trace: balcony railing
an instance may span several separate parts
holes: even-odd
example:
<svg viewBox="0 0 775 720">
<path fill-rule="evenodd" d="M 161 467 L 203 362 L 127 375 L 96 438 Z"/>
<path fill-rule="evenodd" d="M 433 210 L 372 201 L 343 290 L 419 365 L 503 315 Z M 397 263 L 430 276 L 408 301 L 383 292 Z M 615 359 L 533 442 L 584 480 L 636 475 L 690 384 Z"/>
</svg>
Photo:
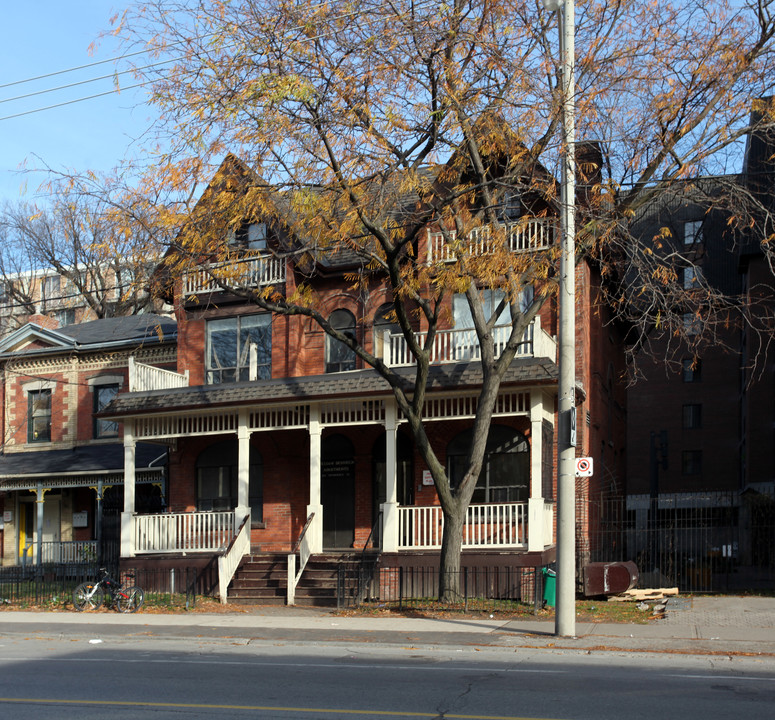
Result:
<svg viewBox="0 0 775 720">
<path fill-rule="evenodd" d="M 215 512 L 167 513 L 134 516 L 134 549 L 137 554 L 177 552 L 215 552 L 225 550 L 230 544 L 236 532 L 234 511 Z"/>
<path fill-rule="evenodd" d="M 246 289 L 269 286 L 284 283 L 286 278 L 286 267 L 285 260 L 268 254 L 262 254 L 231 262 L 223 262 L 203 265 L 195 270 L 184 275 L 182 292 L 185 297 L 199 294 L 217 292 L 222 290 L 219 280 L 227 287 L 241 288 Z"/>
<path fill-rule="evenodd" d="M 484 549 L 521 547 L 527 544 L 527 527 L 528 503 L 494 503 L 470 505 L 467 511 L 463 529 L 463 547 Z M 399 549 L 437 549 L 441 547 L 444 522 L 441 506 L 405 506 L 399 508 Z"/>
<path fill-rule="evenodd" d="M 137 362 L 130 356 L 128 361 L 129 381 L 129 392 L 140 392 L 189 386 L 189 374 L 187 369 L 183 374 Z"/>
<path fill-rule="evenodd" d="M 443 330 L 436 333 L 430 353 L 430 360 L 432 364 L 481 361 L 481 350 L 476 333 L 472 328 L 463 330 Z M 540 328 L 540 318 L 535 318 L 524 334 L 517 351 L 517 357 L 546 357 L 552 360 L 556 360 L 556 341 Z M 387 332 L 382 346 L 387 350 L 384 360 L 389 366 L 406 366 L 414 364 L 415 360 L 410 351 L 404 334 Z M 511 333 L 511 326 L 496 326 L 493 330 L 494 349 L 496 358 L 501 354 Z M 416 341 L 422 346 L 425 342 L 426 332 L 415 333 Z"/>
<path fill-rule="evenodd" d="M 489 227 L 481 227 L 472 231 L 460 248 L 455 246 L 456 233 L 452 230 L 446 234 L 452 243 L 448 244 L 442 232 L 428 232 L 427 258 L 429 263 L 442 262 L 454 262 L 456 251 L 463 251 L 470 256 L 479 256 L 493 253 L 493 246 Z M 511 224 L 507 228 L 507 242 L 509 251 L 514 253 L 531 252 L 545 250 L 554 244 L 556 221 L 551 218 L 534 218 L 529 220 Z"/>
</svg>

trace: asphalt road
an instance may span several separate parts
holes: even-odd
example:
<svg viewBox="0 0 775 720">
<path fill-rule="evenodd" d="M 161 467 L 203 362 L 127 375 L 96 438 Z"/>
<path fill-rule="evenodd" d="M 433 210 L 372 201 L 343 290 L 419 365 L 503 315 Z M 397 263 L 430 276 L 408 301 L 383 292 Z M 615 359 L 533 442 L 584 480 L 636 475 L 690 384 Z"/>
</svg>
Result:
<svg viewBox="0 0 775 720">
<path fill-rule="evenodd" d="M 0 717 L 19 719 L 166 718 L 266 718 L 289 719 L 459 718 L 474 719 L 509 718 L 647 719 L 772 718 L 775 705 L 775 663 L 772 658 L 693 657 L 613 653 L 603 657 L 563 651 L 511 649 L 487 650 L 450 646 L 422 650 L 374 645 L 324 645 L 218 640 L 160 640 L 155 638 L 45 639 L 6 636 L 0 639 Z"/>
</svg>

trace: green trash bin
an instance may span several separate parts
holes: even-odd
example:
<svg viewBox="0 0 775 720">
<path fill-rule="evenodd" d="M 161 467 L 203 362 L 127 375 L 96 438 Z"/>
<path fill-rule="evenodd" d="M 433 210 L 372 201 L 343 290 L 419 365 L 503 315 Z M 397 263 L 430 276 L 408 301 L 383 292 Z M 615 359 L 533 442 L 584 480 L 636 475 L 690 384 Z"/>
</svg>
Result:
<svg viewBox="0 0 775 720">
<path fill-rule="evenodd" d="M 544 588 L 543 598 L 545 606 L 550 607 L 555 607 L 556 601 L 556 573 L 554 570 L 547 568 L 542 569 Z"/>
</svg>

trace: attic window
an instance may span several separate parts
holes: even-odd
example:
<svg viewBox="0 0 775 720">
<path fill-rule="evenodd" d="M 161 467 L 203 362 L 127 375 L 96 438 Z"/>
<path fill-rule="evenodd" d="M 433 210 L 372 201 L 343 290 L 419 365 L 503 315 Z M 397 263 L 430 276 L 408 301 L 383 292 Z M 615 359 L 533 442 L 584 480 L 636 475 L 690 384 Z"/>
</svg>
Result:
<svg viewBox="0 0 775 720">
<path fill-rule="evenodd" d="M 261 250 L 266 249 L 267 232 L 266 223 L 244 223 L 230 238 L 229 243 L 233 245 L 251 250 Z"/>
<path fill-rule="evenodd" d="M 518 189 L 512 188 L 507 190 L 504 196 L 503 207 L 504 218 L 512 220 L 518 219 L 521 215 L 521 195 Z"/>
</svg>

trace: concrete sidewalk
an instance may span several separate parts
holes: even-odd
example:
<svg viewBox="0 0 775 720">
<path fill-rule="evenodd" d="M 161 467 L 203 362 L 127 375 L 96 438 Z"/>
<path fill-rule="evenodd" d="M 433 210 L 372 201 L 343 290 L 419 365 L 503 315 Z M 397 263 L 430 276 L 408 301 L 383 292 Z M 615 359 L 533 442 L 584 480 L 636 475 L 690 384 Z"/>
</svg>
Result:
<svg viewBox="0 0 775 720">
<path fill-rule="evenodd" d="M 140 612 L 132 616 L 105 610 L 92 613 L 0 611 L 0 634 L 26 637 L 115 638 L 130 637 L 179 638 L 252 643 L 381 643 L 415 647 L 452 645 L 510 649 L 527 648 L 585 651 L 668 652 L 698 654 L 734 654 L 775 655 L 775 598 L 700 597 L 671 599 L 664 617 L 644 624 L 577 623 L 575 638 L 555 637 L 553 621 L 522 619 L 425 618 L 394 616 L 342 616 L 326 610 L 267 606 L 251 608 L 248 612 L 155 614 Z"/>
</svg>

